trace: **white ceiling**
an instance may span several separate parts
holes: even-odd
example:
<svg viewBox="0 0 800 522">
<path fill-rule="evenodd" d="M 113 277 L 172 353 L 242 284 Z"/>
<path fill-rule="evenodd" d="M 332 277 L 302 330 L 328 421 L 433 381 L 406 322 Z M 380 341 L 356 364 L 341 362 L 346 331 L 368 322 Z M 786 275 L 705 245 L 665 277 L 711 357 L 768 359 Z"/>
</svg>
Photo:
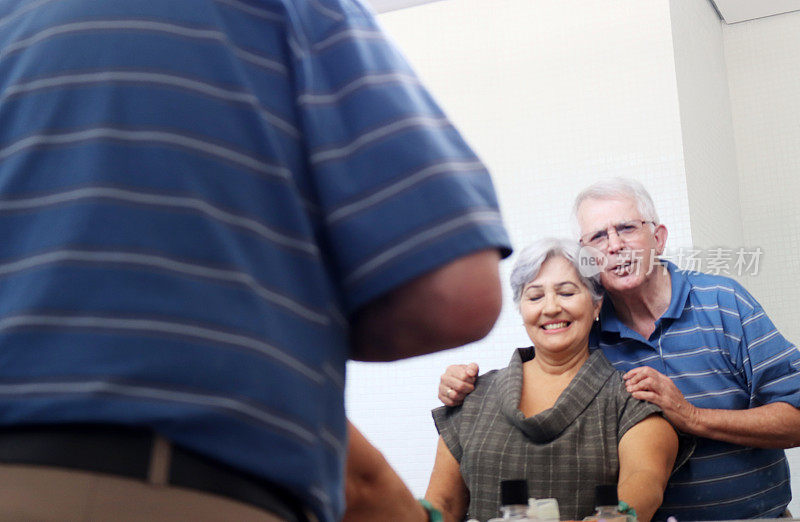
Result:
<svg viewBox="0 0 800 522">
<path fill-rule="evenodd" d="M 729 24 L 795 11 L 800 11 L 800 0 L 710 0 L 715 6 L 717 11 L 725 22 Z M 367 0 L 378 13 L 400 9 L 431 2 L 437 0 Z"/>
<path fill-rule="evenodd" d="M 795 11 L 800 11 L 800 0 L 710 0 L 715 4 L 718 11 L 725 22 L 729 24 Z"/>
<path fill-rule="evenodd" d="M 377 13 L 391 11 L 413 6 L 432 2 L 437 0 L 366 0 Z"/>
</svg>

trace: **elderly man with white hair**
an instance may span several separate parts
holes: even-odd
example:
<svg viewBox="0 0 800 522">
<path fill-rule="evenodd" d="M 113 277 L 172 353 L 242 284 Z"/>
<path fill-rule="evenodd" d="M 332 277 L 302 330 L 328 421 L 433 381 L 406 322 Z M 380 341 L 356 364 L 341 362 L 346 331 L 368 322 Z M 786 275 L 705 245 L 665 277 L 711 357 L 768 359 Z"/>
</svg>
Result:
<svg viewBox="0 0 800 522">
<path fill-rule="evenodd" d="M 579 193 L 573 209 L 580 231 L 580 243 L 600 258 L 601 280 L 607 295 L 590 345 L 601 350 L 623 375 L 632 396 L 658 404 L 675 428 L 697 437 L 697 449 L 687 464 L 672 475 L 655 520 L 674 515 L 680 520 L 712 520 L 778 517 L 785 514 L 791 495 L 788 463 L 783 449 L 800 445 L 800 351 L 779 333 L 759 303 L 737 282 L 727 277 L 684 271 L 659 257 L 664 251 L 668 230 L 659 220 L 651 198 L 641 183 L 621 178 L 596 183 Z M 475 363 L 449 366 L 439 385 L 439 398 L 447 405 L 459 404 L 472 389 L 479 370 Z"/>
</svg>

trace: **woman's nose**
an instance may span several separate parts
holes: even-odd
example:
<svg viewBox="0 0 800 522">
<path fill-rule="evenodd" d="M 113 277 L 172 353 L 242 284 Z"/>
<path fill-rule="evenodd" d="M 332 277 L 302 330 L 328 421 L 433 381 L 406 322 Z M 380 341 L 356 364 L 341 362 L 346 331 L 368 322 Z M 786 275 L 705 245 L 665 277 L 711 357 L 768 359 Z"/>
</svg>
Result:
<svg viewBox="0 0 800 522">
<path fill-rule="evenodd" d="M 556 294 L 546 294 L 544 302 L 544 307 L 543 311 L 548 314 L 554 314 L 560 312 L 561 308 Z"/>
</svg>

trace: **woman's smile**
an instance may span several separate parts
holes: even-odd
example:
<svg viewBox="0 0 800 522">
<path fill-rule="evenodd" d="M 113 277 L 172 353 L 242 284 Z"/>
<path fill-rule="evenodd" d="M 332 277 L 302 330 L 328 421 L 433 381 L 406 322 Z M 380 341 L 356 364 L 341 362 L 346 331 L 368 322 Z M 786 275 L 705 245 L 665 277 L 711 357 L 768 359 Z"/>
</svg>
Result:
<svg viewBox="0 0 800 522">
<path fill-rule="evenodd" d="M 561 321 L 559 322 L 550 322 L 543 325 L 542 324 L 542 328 L 548 332 L 555 333 L 554 330 L 562 331 L 569 327 L 571 323 L 568 321 Z"/>
</svg>

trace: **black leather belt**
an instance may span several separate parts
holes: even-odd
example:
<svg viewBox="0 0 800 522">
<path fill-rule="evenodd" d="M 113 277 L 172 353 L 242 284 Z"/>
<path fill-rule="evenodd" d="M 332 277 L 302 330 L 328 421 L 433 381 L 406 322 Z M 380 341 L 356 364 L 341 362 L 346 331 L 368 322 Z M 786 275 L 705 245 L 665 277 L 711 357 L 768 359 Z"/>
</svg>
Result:
<svg viewBox="0 0 800 522">
<path fill-rule="evenodd" d="M 66 468 L 110 474 L 143 480 L 147 479 L 155 435 L 151 430 L 107 425 L 80 425 L 21 426 L 0 428 L 0 462 Z M 291 494 L 269 482 L 173 444 L 167 482 L 171 485 L 193 489 L 223 496 L 256 506 L 291 522 L 308 522 L 307 518 L 301 505 Z"/>
</svg>

